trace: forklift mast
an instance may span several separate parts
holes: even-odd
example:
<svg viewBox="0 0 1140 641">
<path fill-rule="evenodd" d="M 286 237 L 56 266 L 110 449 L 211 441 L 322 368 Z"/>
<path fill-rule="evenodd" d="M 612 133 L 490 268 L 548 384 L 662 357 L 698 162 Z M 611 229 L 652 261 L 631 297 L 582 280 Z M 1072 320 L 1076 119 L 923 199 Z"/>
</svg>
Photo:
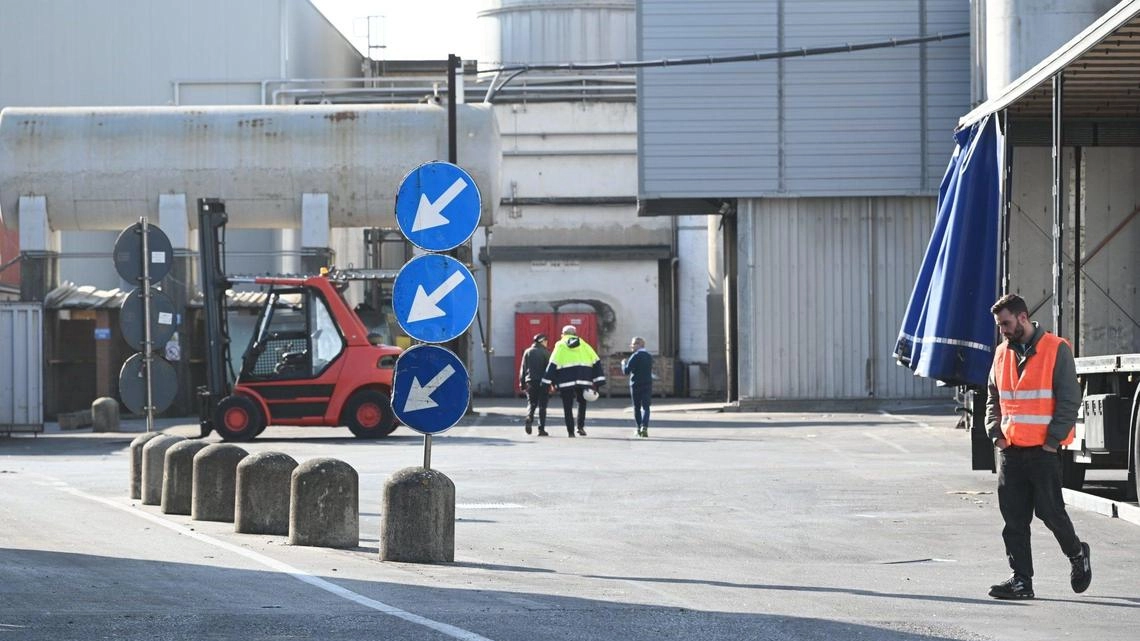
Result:
<svg viewBox="0 0 1140 641">
<path fill-rule="evenodd" d="M 198 388 L 199 416 L 203 435 L 211 429 L 213 410 L 220 400 L 231 393 L 231 382 L 227 369 L 230 362 L 230 339 L 228 329 L 226 305 L 226 292 L 232 284 L 225 274 L 222 262 L 224 247 L 224 228 L 228 220 L 224 202 L 218 199 L 200 198 L 198 202 L 200 266 L 207 353 L 206 364 L 206 386 Z"/>
</svg>

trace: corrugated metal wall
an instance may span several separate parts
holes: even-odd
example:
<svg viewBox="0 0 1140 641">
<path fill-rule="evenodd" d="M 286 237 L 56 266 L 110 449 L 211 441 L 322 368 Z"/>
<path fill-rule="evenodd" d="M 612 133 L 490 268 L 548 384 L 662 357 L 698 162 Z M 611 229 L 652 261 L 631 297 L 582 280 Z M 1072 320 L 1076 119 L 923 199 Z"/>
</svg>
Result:
<svg viewBox="0 0 1140 641">
<path fill-rule="evenodd" d="M 0 433 L 31 431 L 43 431 L 43 376 L 42 335 L 43 321 L 42 308 L 39 304 L 23 303 L 0 303 L 0 382 Z"/>
<path fill-rule="evenodd" d="M 751 199 L 741 202 L 739 212 L 739 393 L 741 401 L 760 400 L 885 398 L 890 399 L 929 398 L 947 395 L 930 381 L 914 377 L 909 370 L 896 365 L 891 355 L 897 333 L 925 247 L 932 231 L 935 214 L 934 198 L 856 198 Z"/>
<path fill-rule="evenodd" d="M 876 195 L 930 194 L 936 190 L 952 145 L 951 135 L 958 116 L 969 107 L 969 40 L 965 38 L 933 44 L 772 61 L 644 69 L 639 76 L 640 194 L 647 198 Z M 916 2 L 819 0 L 708 0 L 698 3 L 681 0 L 640 0 L 639 58 L 714 56 L 874 41 L 969 29 L 969 4 L 958 0 L 920 0 Z"/>
</svg>

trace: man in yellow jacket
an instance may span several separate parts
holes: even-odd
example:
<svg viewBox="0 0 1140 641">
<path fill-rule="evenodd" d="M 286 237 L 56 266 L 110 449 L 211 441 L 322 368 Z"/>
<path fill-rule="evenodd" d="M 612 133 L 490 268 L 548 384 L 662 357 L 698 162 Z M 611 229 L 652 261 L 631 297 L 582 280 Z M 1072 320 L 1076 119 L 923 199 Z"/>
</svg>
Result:
<svg viewBox="0 0 1140 641">
<path fill-rule="evenodd" d="M 999 599 L 1034 599 L 1030 527 L 1035 512 L 1051 531 L 1071 563 L 1071 588 L 1078 593 L 1085 592 L 1091 581 L 1090 546 L 1080 540 L 1066 511 L 1062 494 L 1060 447 L 1072 442 L 1081 396 L 1073 355 L 1067 341 L 1043 330 L 1031 321 L 1025 300 L 1014 294 L 1007 294 L 996 301 L 991 310 L 1005 341 L 997 347 L 989 378 L 986 421 L 990 436 L 1001 453 L 998 487 L 999 508 L 1005 523 L 1002 533 L 1012 577 L 991 587 L 989 595 Z"/>
<path fill-rule="evenodd" d="M 594 349 L 577 335 L 576 328 L 572 325 L 567 325 L 562 328 L 562 336 L 551 353 L 550 358 L 542 383 L 546 385 L 553 383 L 559 390 L 563 404 L 565 421 L 569 438 L 575 437 L 575 424 L 573 409 L 575 401 L 579 404 L 576 424 L 578 436 L 586 436 L 585 425 L 587 401 L 584 396 L 586 389 L 595 391 L 606 382 L 601 362 Z"/>
</svg>

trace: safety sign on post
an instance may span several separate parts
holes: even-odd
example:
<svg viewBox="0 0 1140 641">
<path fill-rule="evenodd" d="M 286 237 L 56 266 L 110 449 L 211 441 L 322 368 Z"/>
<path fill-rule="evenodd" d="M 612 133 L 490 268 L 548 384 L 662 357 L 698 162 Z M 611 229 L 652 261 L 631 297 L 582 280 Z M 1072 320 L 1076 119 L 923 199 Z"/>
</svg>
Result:
<svg viewBox="0 0 1140 641">
<path fill-rule="evenodd" d="M 398 273 L 393 286 L 393 310 L 400 325 L 408 335 L 417 340 L 432 343 L 443 343 L 454 339 L 464 333 L 474 320 L 478 304 L 478 291 L 473 275 L 464 265 L 452 257 L 441 254 L 423 254 L 406 263 Z"/>
<path fill-rule="evenodd" d="M 456 259 L 441 253 L 455 248 L 469 239 L 479 223 L 481 211 L 480 192 L 469 174 L 457 165 L 433 160 L 407 173 L 398 189 L 395 210 L 398 227 L 409 241 L 429 253 L 415 257 L 401 268 L 393 286 L 393 307 L 398 323 L 409 336 L 424 343 L 445 343 L 465 333 L 477 315 L 478 289 L 471 271 Z M 402 423 L 425 435 L 425 468 L 430 468 L 431 435 L 445 431 L 457 423 L 466 411 L 470 392 L 470 376 L 461 360 L 451 351 L 437 345 L 417 345 L 405 351 L 397 360 L 392 393 L 393 411 Z"/>
<path fill-rule="evenodd" d="M 153 431 L 154 414 L 168 408 L 177 394 L 177 376 L 173 366 L 154 353 L 156 344 L 165 342 L 176 329 L 176 316 L 170 299 L 158 289 L 153 289 L 170 271 L 173 255 L 172 244 L 159 227 L 149 224 L 145 216 L 137 224 L 124 229 L 116 240 L 113 253 L 114 264 L 120 276 L 128 282 L 139 283 L 140 287 L 131 291 L 123 305 L 120 322 L 123 338 L 139 352 L 128 358 L 121 368 L 119 376 L 119 393 L 123 404 L 133 412 L 145 415 L 147 432 Z"/>
<path fill-rule="evenodd" d="M 478 226 L 481 212 L 481 196 L 475 182 L 467 172 L 454 164 L 438 161 L 422 164 L 404 177 L 398 190 L 395 211 L 397 223 L 405 237 L 416 246 L 427 251 L 440 252 L 451 250 L 467 241 Z"/>
<path fill-rule="evenodd" d="M 452 351 L 436 345 L 416 345 L 404 352 L 397 361 L 394 373 L 393 398 L 400 401 L 392 403 L 396 417 L 405 425 L 425 434 L 439 433 L 455 425 L 467 410 L 469 391 L 469 377 L 463 363 Z"/>
</svg>

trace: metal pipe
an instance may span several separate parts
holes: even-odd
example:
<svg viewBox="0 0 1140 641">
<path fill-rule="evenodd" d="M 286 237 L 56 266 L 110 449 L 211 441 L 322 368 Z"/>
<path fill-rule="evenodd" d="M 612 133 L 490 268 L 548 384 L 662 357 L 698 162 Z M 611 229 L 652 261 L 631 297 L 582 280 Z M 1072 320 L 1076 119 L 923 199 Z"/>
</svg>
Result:
<svg viewBox="0 0 1140 641">
<path fill-rule="evenodd" d="M 609 156 L 636 156 L 636 150 L 631 149 L 627 150 L 615 149 L 586 149 L 582 150 L 559 150 L 537 151 L 506 151 L 502 152 L 502 157 L 535 157 L 539 158 L 552 157 L 586 157 Z"/>
<path fill-rule="evenodd" d="M 1080 357 L 1080 347 L 1081 287 L 1081 279 L 1080 258 L 1082 247 L 1082 218 L 1081 214 L 1082 204 L 1081 200 L 1082 186 L 1082 147 L 1076 146 L 1074 150 L 1074 183 L 1073 196 L 1074 200 L 1073 213 L 1074 219 L 1073 223 L 1074 231 L 1073 235 L 1074 249 L 1073 255 L 1074 291 L 1073 329 L 1071 338 L 1074 357 Z"/>
<path fill-rule="evenodd" d="M 456 106 L 458 102 L 456 95 L 457 84 L 456 73 L 457 67 L 461 65 L 461 60 L 456 54 L 448 54 L 448 69 L 447 79 L 448 93 L 447 117 L 448 127 L 448 153 L 449 163 L 458 164 L 457 147 L 457 129 Z"/>
<path fill-rule="evenodd" d="M 1000 296 L 1010 291 L 1009 245 L 1010 235 L 1010 222 L 1012 207 L 1012 173 L 1014 149 L 1010 132 L 1010 119 L 1008 110 L 1001 110 L 1001 121 L 1004 137 L 1004 146 L 1002 196 L 1000 219 L 1000 256 L 998 292 Z"/>
<path fill-rule="evenodd" d="M 636 196 L 613 196 L 609 197 L 525 197 L 521 198 L 513 197 L 505 197 L 500 199 L 500 205 L 505 206 L 563 205 L 600 206 L 615 206 L 636 205 L 638 201 Z"/>
<path fill-rule="evenodd" d="M 899 38 L 865 43 L 794 49 L 723 56 L 702 56 L 690 58 L 679 58 L 602 63 L 579 63 L 516 65 L 506 65 L 495 68 L 482 70 L 482 73 L 497 73 L 507 71 L 516 72 L 504 80 L 498 87 L 491 86 L 483 102 L 488 103 L 492 102 L 496 94 L 512 80 L 522 73 L 538 70 L 545 71 L 594 71 L 610 69 L 634 69 L 643 68 L 758 61 L 795 57 L 802 57 L 888 48 L 968 37 L 970 31 L 962 31 L 921 37 Z"/>
<path fill-rule="evenodd" d="M 1063 157 L 1063 120 L 1063 72 L 1054 75 L 1052 80 L 1053 94 L 1052 114 L 1053 192 L 1052 196 L 1053 222 L 1053 330 L 1056 335 L 1063 336 L 1063 256 Z"/>
</svg>

